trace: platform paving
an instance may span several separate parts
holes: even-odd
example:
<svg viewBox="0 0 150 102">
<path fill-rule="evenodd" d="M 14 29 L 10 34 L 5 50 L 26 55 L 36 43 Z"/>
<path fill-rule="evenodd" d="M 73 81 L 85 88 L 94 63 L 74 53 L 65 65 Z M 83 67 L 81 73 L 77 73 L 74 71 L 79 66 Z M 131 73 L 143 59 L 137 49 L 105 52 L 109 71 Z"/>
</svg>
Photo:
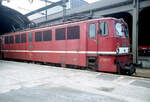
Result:
<svg viewBox="0 0 150 102">
<path fill-rule="evenodd" d="M 150 102 L 150 80 L 146 78 L 140 78 L 136 77 L 119 75 L 111 74 L 107 73 L 95 72 L 84 70 L 70 69 L 66 68 L 56 67 L 45 65 L 32 64 L 20 62 L 6 61 L 0 60 L 0 102 Z"/>
<path fill-rule="evenodd" d="M 134 76 L 139 77 L 149 78 L 150 80 L 150 68 L 146 68 L 138 67 L 136 69 L 136 74 L 134 74 Z"/>
</svg>

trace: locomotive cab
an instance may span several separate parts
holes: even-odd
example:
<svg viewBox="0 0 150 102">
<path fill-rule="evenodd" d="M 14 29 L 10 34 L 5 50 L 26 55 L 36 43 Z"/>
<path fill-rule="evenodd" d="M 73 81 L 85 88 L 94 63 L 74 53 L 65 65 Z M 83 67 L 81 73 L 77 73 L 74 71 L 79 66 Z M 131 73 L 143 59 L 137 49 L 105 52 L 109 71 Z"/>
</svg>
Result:
<svg viewBox="0 0 150 102">
<path fill-rule="evenodd" d="M 131 64 L 130 59 L 130 54 L 131 56 L 130 49 L 129 34 L 128 27 L 126 23 L 121 19 L 121 20 L 114 21 L 114 35 L 113 35 L 115 39 L 114 42 L 116 45 L 115 44 L 116 52 L 116 57 L 115 62 L 117 66 L 117 69 L 118 73 L 123 73 L 131 75 L 134 73 L 135 73 L 135 67 Z"/>
<path fill-rule="evenodd" d="M 98 71 L 113 72 L 130 74 L 130 75 L 134 73 L 135 72 L 135 68 L 130 64 L 130 53 L 129 51 L 130 47 L 128 29 L 127 25 L 123 20 L 112 18 L 106 18 L 102 19 L 97 22 L 89 22 L 89 27 L 88 46 L 88 61 L 89 63 L 93 62 L 98 64 L 95 64 L 97 72 Z M 95 62 L 94 60 L 91 60 L 95 58 Z M 97 53 L 94 53 L 95 52 Z"/>
</svg>

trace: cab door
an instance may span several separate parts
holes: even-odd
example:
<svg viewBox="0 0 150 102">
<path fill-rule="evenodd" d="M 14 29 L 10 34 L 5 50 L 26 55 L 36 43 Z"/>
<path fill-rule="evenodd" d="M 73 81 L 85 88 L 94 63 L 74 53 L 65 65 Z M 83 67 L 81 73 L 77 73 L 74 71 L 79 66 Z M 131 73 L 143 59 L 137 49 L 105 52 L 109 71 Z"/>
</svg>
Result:
<svg viewBox="0 0 150 102">
<path fill-rule="evenodd" d="M 33 60 L 33 53 L 32 52 L 34 48 L 33 39 L 33 32 L 28 32 L 27 35 L 27 59 L 29 60 Z"/>
<path fill-rule="evenodd" d="M 114 59 L 113 61 L 114 56 L 111 55 L 114 55 L 113 47 L 114 45 L 113 40 L 111 34 L 112 36 L 111 30 L 112 26 L 111 28 L 111 22 L 109 20 L 103 19 L 104 20 L 100 20 L 99 23 L 98 27 L 99 27 L 98 42 L 98 55 L 99 53 L 98 60 L 98 69 L 99 71 L 103 71 L 114 72 L 114 69 L 112 68 L 116 68 L 114 66 Z"/>
<path fill-rule="evenodd" d="M 111 51 L 112 49 L 111 43 L 112 44 L 109 33 L 109 29 L 107 28 L 111 28 L 109 26 L 109 22 L 106 20 L 102 20 L 100 21 L 99 22 L 99 26 L 98 24 L 99 29 L 98 40 L 98 48 L 99 54 L 103 55 L 104 53 L 104 55 Z"/>
<path fill-rule="evenodd" d="M 96 22 L 88 22 L 87 25 L 88 30 L 87 33 L 88 33 L 87 36 L 88 34 L 87 39 L 88 45 L 87 43 L 87 48 L 88 54 L 87 52 L 88 56 L 97 56 L 97 43 L 98 45 L 97 36 L 97 30 L 98 22 L 94 21 Z"/>
</svg>

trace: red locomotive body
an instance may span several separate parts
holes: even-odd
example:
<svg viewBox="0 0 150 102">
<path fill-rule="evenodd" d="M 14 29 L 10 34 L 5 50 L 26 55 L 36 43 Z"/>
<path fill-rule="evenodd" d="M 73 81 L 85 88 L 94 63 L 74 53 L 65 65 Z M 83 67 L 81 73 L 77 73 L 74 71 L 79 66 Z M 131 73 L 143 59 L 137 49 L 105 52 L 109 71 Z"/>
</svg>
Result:
<svg viewBox="0 0 150 102">
<path fill-rule="evenodd" d="M 58 63 L 64 65 L 73 65 L 85 67 L 89 67 L 93 68 L 98 71 L 115 72 L 121 72 L 123 71 L 132 74 L 135 72 L 135 69 L 129 65 L 130 56 L 129 51 L 129 42 L 128 31 L 126 23 L 121 20 L 113 18 L 102 18 L 98 19 L 95 19 L 84 21 L 59 25 L 31 30 L 21 32 L 17 32 L 9 34 L 6 34 L 2 36 L 3 42 L 2 47 L 3 57 L 5 58 L 23 60 L 38 61 L 43 62 Z"/>
</svg>

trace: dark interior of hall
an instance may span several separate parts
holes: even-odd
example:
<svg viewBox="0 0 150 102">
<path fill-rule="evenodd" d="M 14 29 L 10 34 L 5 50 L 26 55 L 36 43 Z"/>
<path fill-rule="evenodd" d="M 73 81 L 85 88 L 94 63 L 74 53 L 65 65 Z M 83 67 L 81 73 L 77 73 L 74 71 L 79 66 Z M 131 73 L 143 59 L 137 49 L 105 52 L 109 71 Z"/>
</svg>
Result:
<svg viewBox="0 0 150 102">
<path fill-rule="evenodd" d="M 0 5 L 0 35 L 6 33 L 16 31 L 18 29 L 23 29 L 27 27 L 30 22 L 25 16 L 18 12 L 12 9 L 5 6 Z"/>
<path fill-rule="evenodd" d="M 148 8 L 145 8 L 142 10 L 141 11 L 139 14 L 139 40 L 138 38 L 139 42 L 139 45 L 144 46 L 148 46 L 149 45 L 150 47 L 150 25 L 149 27 L 150 21 L 150 7 L 146 7 Z"/>
</svg>

